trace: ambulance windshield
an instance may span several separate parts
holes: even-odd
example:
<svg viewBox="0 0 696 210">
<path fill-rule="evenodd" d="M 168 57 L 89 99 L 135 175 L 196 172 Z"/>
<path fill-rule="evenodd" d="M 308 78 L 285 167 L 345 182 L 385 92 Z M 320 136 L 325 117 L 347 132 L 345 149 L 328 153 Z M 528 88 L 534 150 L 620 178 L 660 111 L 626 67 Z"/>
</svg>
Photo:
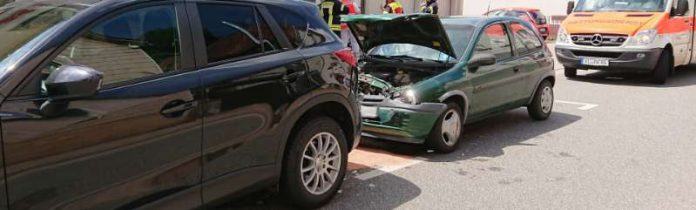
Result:
<svg viewBox="0 0 696 210">
<path fill-rule="evenodd" d="M 666 10 L 667 0 L 579 0 L 575 9 L 575 12 L 662 12 Z"/>
</svg>

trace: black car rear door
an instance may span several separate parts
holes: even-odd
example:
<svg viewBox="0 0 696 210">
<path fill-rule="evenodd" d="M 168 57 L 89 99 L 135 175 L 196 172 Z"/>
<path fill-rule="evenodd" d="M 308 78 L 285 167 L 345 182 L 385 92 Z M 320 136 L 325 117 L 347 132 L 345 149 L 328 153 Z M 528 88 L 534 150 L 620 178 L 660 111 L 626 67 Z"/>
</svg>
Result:
<svg viewBox="0 0 696 210">
<path fill-rule="evenodd" d="M 192 208 L 201 205 L 200 193 L 201 169 L 200 153 L 201 149 L 202 123 L 200 111 L 201 89 L 198 89 L 200 80 L 198 73 L 192 70 L 194 66 L 188 22 L 183 4 L 168 2 L 140 3 L 105 15 L 56 51 L 50 62 L 36 68 L 28 78 L 10 78 L 25 81 L 0 108 L 2 123 L 9 203 L 10 209 L 129 209 L 145 207 L 172 209 Z M 103 73 L 102 88 L 94 97 L 55 100 L 47 94 L 53 91 L 45 85 L 46 77 L 60 66 L 82 65 Z"/>
<path fill-rule="evenodd" d="M 293 49 L 264 7 L 255 4 L 235 2 L 190 1 L 186 8 L 192 14 L 193 32 L 196 43 L 196 59 L 201 72 L 201 82 L 205 89 L 203 151 L 203 199 L 205 203 L 217 203 L 230 194 L 266 183 L 270 183 L 277 177 L 276 162 L 289 125 L 281 123 L 291 103 L 302 91 L 302 87 L 294 84 L 303 80 L 306 67 L 303 57 Z"/>
</svg>

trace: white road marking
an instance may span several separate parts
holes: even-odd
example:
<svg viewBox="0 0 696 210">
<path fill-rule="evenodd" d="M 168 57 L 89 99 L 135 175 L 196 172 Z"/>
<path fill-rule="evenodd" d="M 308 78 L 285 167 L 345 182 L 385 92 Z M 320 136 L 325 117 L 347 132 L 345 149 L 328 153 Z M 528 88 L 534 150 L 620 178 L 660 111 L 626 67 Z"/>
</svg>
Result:
<svg viewBox="0 0 696 210">
<path fill-rule="evenodd" d="M 568 104 L 581 106 L 577 109 L 586 111 L 597 107 L 600 105 L 587 103 L 579 102 L 567 101 L 559 100 L 554 101 L 557 103 Z"/>
<path fill-rule="evenodd" d="M 412 160 L 408 162 L 402 164 L 396 165 L 392 165 L 381 167 L 376 168 L 370 171 L 360 174 L 356 175 L 355 178 L 364 181 L 383 175 L 389 173 L 405 168 L 411 166 L 421 163 L 427 159 L 421 157 L 417 157 Z"/>
</svg>

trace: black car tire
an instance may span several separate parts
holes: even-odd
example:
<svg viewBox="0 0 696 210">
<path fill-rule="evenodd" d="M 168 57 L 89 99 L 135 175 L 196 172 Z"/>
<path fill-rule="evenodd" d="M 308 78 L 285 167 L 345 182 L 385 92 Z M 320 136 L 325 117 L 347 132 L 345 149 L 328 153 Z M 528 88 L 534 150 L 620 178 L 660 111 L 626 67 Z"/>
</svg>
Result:
<svg viewBox="0 0 696 210">
<path fill-rule="evenodd" d="M 289 142 L 290 146 L 286 152 L 281 181 L 281 190 L 284 196 L 295 205 L 303 209 L 312 209 L 317 208 L 329 202 L 338 191 L 346 174 L 347 166 L 348 151 L 346 138 L 341 128 L 337 122 L 327 117 L 319 117 L 310 120 L 300 127 L 294 138 Z M 305 153 L 305 148 L 309 148 L 309 142 L 316 136 L 323 133 L 327 133 L 333 135 L 338 142 L 338 151 L 340 151 L 340 165 L 338 168 L 338 174 L 332 186 L 326 192 L 315 194 L 310 191 L 303 183 L 302 163 Z"/>
<path fill-rule="evenodd" d="M 534 97 L 531 104 L 527 106 L 528 113 L 531 118 L 535 120 L 539 120 L 539 121 L 548 119 L 553 111 L 554 99 L 553 86 L 549 80 L 544 80 L 539 86 L 535 92 Z M 551 95 L 544 95 L 549 93 Z M 549 92 L 544 93 L 548 90 Z M 550 100 L 550 102 L 547 101 Z"/>
<path fill-rule="evenodd" d="M 576 68 L 564 67 L 564 72 L 566 77 L 569 78 L 573 78 L 577 77 L 577 70 Z"/>
<path fill-rule="evenodd" d="M 664 51 L 661 55 L 659 60 L 654 70 L 653 71 L 652 79 L 654 83 L 659 84 L 665 84 L 667 80 L 670 73 L 673 69 L 672 58 L 671 53 L 668 51 Z"/>
<path fill-rule="evenodd" d="M 456 103 L 450 102 L 447 105 L 447 109 L 443 112 L 437 121 L 427 140 L 426 141 L 426 145 L 430 148 L 439 153 L 448 153 L 453 152 L 461 141 L 463 137 L 463 128 L 465 116 L 462 113 L 460 106 Z M 448 139 L 447 139 L 443 133 L 443 129 L 446 129 L 444 122 L 450 118 L 447 117 L 452 117 L 454 116 L 459 116 L 458 136 L 457 138 L 453 138 L 454 142 L 452 142 Z"/>
</svg>

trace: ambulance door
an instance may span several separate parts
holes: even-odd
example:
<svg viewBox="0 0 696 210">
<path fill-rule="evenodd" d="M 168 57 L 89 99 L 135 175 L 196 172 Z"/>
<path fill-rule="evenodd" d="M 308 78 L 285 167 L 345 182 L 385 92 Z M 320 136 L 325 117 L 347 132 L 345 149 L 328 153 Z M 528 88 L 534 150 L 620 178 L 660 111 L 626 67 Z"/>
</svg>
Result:
<svg viewBox="0 0 696 210">
<path fill-rule="evenodd" d="M 696 49 L 694 45 L 696 45 L 696 23 L 696 9 L 694 9 L 696 5 L 696 0 L 688 0 L 689 4 L 689 12 L 687 12 L 687 17 L 689 18 L 690 22 L 689 28 L 691 36 L 691 37 L 689 45 L 689 53 L 690 58 L 688 63 L 686 64 L 692 64 L 696 63 L 696 52 L 693 51 L 696 50 Z"/>
<path fill-rule="evenodd" d="M 693 37 L 693 11 L 694 13 L 693 5 L 693 0 L 686 0 L 689 1 L 689 9 L 684 15 L 674 16 L 670 17 L 670 21 L 668 22 L 667 31 L 666 31 L 671 38 L 671 42 L 673 47 L 674 65 L 679 66 L 685 65 L 689 63 L 692 57 L 691 53 L 692 49 Z M 681 0 L 674 0 L 672 6 L 673 9 L 677 8 L 678 2 Z"/>
</svg>

